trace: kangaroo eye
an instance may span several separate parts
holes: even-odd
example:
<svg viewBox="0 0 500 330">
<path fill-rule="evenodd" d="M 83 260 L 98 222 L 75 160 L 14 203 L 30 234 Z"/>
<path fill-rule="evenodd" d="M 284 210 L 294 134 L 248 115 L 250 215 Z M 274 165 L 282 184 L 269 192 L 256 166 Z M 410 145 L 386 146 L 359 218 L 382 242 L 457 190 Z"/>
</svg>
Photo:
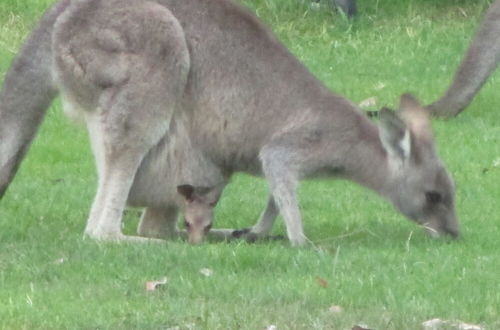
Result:
<svg viewBox="0 0 500 330">
<path fill-rule="evenodd" d="M 189 222 L 185 221 L 184 220 L 184 224 L 187 229 L 188 229 L 192 226 L 191 225 Z"/>
<path fill-rule="evenodd" d="M 441 202 L 442 200 L 442 195 L 438 192 L 434 191 L 430 191 L 425 193 L 427 203 L 432 204 L 437 204 Z"/>
</svg>

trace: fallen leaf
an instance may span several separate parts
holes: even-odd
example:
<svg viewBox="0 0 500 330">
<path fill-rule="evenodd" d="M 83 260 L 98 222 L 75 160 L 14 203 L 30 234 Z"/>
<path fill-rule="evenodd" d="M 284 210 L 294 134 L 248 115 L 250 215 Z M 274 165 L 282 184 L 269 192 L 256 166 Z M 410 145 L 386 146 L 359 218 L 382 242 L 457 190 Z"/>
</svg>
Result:
<svg viewBox="0 0 500 330">
<path fill-rule="evenodd" d="M 364 108 L 371 108 L 376 106 L 377 105 L 377 101 L 376 97 L 370 97 L 364 100 L 359 103 L 359 107 Z"/>
<path fill-rule="evenodd" d="M 386 87 L 386 84 L 382 82 L 379 82 L 374 86 L 375 90 L 381 90 Z"/>
<path fill-rule="evenodd" d="M 65 262 L 66 260 L 63 258 L 58 258 L 60 259 L 56 259 L 54 262 L 54 264 L 61 264 Z"/>
<path fill-rule="evenodd" d="M 367 327 L 367 326 L 363 324 L 361 325 L 357 325 L 353 326 L 352 330 L 372 330 L 368 328 Z"/>
<path fill-rule="evenodd" d="M 339 313 L 343 312 L 343 308 L 341 306 L 337 305 L 333 305 L 329 307 L 329 311 L 333 313 Z"/>
<path fill-rule="evenodd" d="M 493 162 L 493 167 L 497 167 L 496 168 L 500 167 L 500 158 L 496 158 Z"/>
<path fill-rule="evenodd" d="M 462 322 L 459 322 L 457 323 L 458 329 L 463 330 L 483 330 L 483 328 L 482 327 L 478 325 L 470 324 Z"/>
<path fill-rule="evenodd" d="M 145 284 L 145 290 L 148 291 L 154 291 L 158 289 L 167 283 L 167 277 L 163 277 L 161 280 L 155 281 L 147 281 Z"/>
<path fill-rule="evenodd" d="M 422 323 L 422 325 L 425 329 L 429 329 L 431 330 L 436 329 L 445 323 L 447 323 L 446 322 L 438 318 L 434 318 L 434 319 L 429 320 Z"/>
<path fill-rule="evenodd" d="M 427 330 L 436 330 L 441 328 L 441 327 L 446 325 L 446 326 L 455 328 L 461 330 L 484 330 L 481 326 L 472 324 L 465 323 L 460 321 L 456 321 L 442 320 L 438 318 L 434 318 L 434 319 L 429 320 L 422 323 L 422 326 Z"/>
<path fill-rule="evenodd" d="M 213 275 L 213 270 L 208 268 L 203 268 L 199 270 L 200 274 L 205 275 L 203 276 L 209 277 Z"/>
<path fill-rule="evenodd" d="M 322 287 L 325 288 L 327 288 L 329 284 L 328 283 L 325 279 L 317 277 L 316 279 L 318 284 Z"/>
</svg>

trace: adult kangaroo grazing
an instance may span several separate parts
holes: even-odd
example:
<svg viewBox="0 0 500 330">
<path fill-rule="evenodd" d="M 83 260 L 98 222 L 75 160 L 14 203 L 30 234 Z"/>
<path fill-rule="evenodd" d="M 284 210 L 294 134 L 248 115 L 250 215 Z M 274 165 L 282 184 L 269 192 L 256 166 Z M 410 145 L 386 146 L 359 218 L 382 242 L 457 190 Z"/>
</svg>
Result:
<svg viewBox="0 0 500 330">
<path fill-rule="evenodd" d="M 491 74 L 494 72 L 500 61 L 500 0 L 496 0 L 487 11 L 479 28 L 461 64 L 456 73 L 453 81 L 443 96 L 438 100 L 429 106 L 433 113 L 438 116 L 449 117 L 456 116 L 466 108 Z"/>
<path fill-rule="evenodd" d="M 67 110 L 79 113 L 86 120 L 97 162 L 99 185 L 85 231 L 90 237 L 107 240 L 125 239 L 120 230 L 122 212 L 135 177 L 140 177 L 140 169 L 150 160 L 148 153 L 155 148 L 169 148 L 168 142 L 161 146 L 169 132 L 171 118 L 175 115 L 188 130 L 192 145 L 226 177 L 237 170 L 266 176 L 271 192 L 267 207 L 260 220 L 247 234 L 259 237 L 267 234 L 279 210 L 286 223 L 288 237 L 293 245 L 303 244 L 305 240 L 296 194 L 298 179 L 324 175 L 350 179 L 378 192 L 390 200 L 406 215 L 436 233 L 459 234 L 455 212 L 453 182 L 436 154 L 427 114 L 411 96 L 403 96 L 399 115 L 387 110 L 382 112 L 380 128 L 373 124 L 349 101 L 331 92 L 306 69 L 250 12 L 229 0 L 63 0 L 47 13 L 17 57 L 7 75 L 0 99 L 0 194 L 4 193 L 22 158 L 50 101 L 59 92 Z"/>
</svg>

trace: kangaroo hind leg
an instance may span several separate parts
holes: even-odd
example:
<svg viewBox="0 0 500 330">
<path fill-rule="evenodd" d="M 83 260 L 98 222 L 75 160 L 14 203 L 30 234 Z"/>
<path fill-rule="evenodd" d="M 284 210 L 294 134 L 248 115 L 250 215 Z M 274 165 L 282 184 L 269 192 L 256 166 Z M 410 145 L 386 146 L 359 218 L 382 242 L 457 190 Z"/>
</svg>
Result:
<svg viewBox="0 0 500 330">
<path fill-rule="evenodd" d="M 133 2 L 130 6 L 116 7 L 111 2 L 86 2 L 72 7 L 73 11 L 59 20 L 53 42 L 55 71 L 63 94 L 66 98 L 75 102 L 83 109 L 90 135 L 93 151 L 97 161 L 99 179 L 97 192 L 84 234 L 99 240 L 147 241 L 147 238 L 125 237 L 121 232 L 122 214 L 136 173 L 145 155 L 168 132 L 170 121 L 185 88 L 189 66 L 189 55 L 182 27 L 169 10 L 153 2 Z M 86 15 L 86 20 L 78 19 Z"/>
</svg>

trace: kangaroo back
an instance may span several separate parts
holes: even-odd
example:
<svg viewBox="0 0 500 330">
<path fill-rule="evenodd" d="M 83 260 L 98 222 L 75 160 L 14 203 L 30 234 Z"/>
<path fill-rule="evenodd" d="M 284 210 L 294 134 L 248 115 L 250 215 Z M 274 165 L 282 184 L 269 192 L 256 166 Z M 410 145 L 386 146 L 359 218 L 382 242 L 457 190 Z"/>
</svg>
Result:
<svg viewBox="0 0 500 330">
<path fill-rule="evenodd" d="M 15 174 L 33 138 L 46 111 L 56 94 L 51 75 L 50 55 L 51 51 L 51 33 L 55 20 L 68 5 L 70 1 L 61 1 L 47 12 L 40 22 L 38 26 L 29 37 L 23 47 L 14 60 L 6 76 L 0 96 L 0 198 L 2 197 Z"/>
</svg>

